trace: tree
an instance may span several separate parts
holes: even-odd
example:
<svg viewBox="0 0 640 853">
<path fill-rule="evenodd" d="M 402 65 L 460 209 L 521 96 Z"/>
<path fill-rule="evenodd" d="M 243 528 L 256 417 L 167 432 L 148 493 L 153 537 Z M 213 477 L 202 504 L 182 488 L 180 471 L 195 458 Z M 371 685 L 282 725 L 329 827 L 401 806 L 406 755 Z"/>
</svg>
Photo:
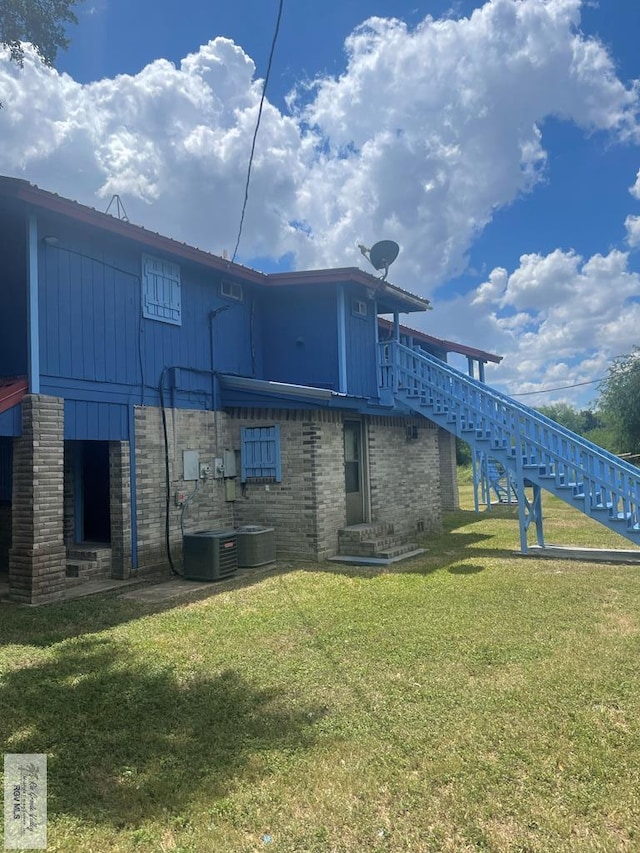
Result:
<svg viewBox="0 0 640 853">
<path fill-rule="evenodd" d="M 602 428 L 604 425 L 600 416 L 595 412 L 589 409 L 579 411 L 570 405 L 565 403 L 557 403 L 544 406 L 539 406 L 537 411 L 575 433 L 582 436 L 587 436 L 594 430 Z"/>
<path fill-rule="evenodd" d="M 0 44 L 9 49 L 11 59 L 21 66 L 24 60 L 23 42 L 31 42 L 46 65 L 52 65 L 56 58 L 58 50 L 67 48 L 69 41 L 65 33 L 65 24 L 78 23 L 73 8 L 79 0 L 0 0 Z"/>
<path fill-rule="evenodd" d="M 635 346 L 631 354 L 615 360 L 609 369 L 607 378 L 599 385 L 598 408 L 614 430 L 619 452 L 640 453 L 640 348 Z"/>
</svg>

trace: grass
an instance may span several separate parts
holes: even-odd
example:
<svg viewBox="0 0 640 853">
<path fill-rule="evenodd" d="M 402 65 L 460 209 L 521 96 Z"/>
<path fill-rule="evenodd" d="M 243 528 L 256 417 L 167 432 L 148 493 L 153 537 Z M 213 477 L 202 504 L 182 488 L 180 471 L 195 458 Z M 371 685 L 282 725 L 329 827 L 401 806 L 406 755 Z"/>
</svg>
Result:
<svg viewBox="0 0 640 853">
<path fill-rule="evenodd" d="M 636 675 L 640 643 L 640 567 L 527 559 L 513 555 L 519 538 L 514 508 L 497 507 L 477 517 L 467 509 L 448 515 L 443 535 L 426 540 L 427 555 L 384 571 L 321 565 L 280 566 L 251 585 L 233 585 L 205 600 L 161 610 L 116 597 L 85 600 L 34 610 L 4 606 L 0 612 L 0 740 L 10 752 L 46 752 L 49 757 L 49 851 L 126 851 L 318 853 L 368 851 L 620 851 L 640 848 L 640 686 Z M 588 521 L 557 502 L 548 501 L 548 540 L 605 547 L 617 537 L 596 533 Z"/>
</svg>

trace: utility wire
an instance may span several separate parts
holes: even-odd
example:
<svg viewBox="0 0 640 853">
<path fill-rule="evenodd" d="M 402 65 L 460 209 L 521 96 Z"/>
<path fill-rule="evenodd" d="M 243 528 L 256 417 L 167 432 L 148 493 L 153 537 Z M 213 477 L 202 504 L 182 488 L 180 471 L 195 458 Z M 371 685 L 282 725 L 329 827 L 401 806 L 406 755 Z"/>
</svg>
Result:
<svg viewBox="0 0 640 853">
<path fill-rule="evenodd" d="M 271 47 L 263 88 L 260 101 L 257 119 L 253 137 L 246 178 L 244 198 L 241 215 L 237 239 L 231 260 L 232 264 L 235 260 L 240 243 L 248 198 L 252 167 L 256 144 L 257 136 L 260 124 L 267 87 L 269 81 L 274 53 L 279 31 L 283 8 L 284 0 L 280 0 L 276 24 Z"/>
<path fill-rule="evenodd" d="M 511 397 L 519 397 L 540 394 L 549 393 L 561 390 L 565 390 L 597 383 L 604 381 L 604 378 L 601 378 L 563 386 L 559 386 L 554 388 L 542 389 L 538 391 L 534 391 L 515 393 L 510 394 Z"/>
<path fill-rule="evenodd" d="M 515 393 L 510 394 L 511 397 L 515 397 L 528 396 L 538 394 L 549 393 L 561 390 L 565 390 L 597 383 L 604 382 L 609 377 L 601 377 L 601 378 L 548 389 L 542 389 L 539 391 L 534 391 Z M 622 354 L 611 357 L 611 361 L 615 362 L 621 359 L 627 359 L 629 354 Z"/>
</svg>

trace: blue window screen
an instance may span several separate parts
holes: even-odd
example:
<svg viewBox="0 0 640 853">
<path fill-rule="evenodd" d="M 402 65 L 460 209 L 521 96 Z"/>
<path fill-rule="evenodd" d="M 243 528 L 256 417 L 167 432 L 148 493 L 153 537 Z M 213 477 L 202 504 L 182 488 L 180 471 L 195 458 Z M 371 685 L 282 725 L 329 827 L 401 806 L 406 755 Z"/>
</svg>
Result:
<svg viewBox="0 0 640 853">
<path fill-rule="evenodd" d="M 181 288 L 180 267 L 173 263 L 147 255 L 142 256 L 142 283 L 143 317 L 181 326 Z"/>
<path fill-rule="evenodd" d="M 0 439 L 0 501 L 12 501 L 12 441 Z"/>
<path fill-rule="evenodd" d="M 241 478 L 243 482 L 254 480 L 265 480 L 281 482 L 280 425 L 268 426 L 270 427 L 241 428 L 241 457 L 242 461 Z"/>
</svg>

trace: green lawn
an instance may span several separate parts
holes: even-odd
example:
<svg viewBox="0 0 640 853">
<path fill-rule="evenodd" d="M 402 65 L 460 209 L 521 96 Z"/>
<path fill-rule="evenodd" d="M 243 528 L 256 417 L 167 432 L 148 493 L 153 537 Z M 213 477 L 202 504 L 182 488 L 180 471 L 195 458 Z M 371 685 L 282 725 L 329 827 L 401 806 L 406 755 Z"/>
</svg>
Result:
<svg viewBox="0 0 640 853">
<path fill-rule="evenodd" d="M 444 535 L 426 540 L 427 555 L 384 571 L 321 565 L 283 565 L 246 586 L 234 585 L 205 600 L 160 611 L 113 596 L 31 610 L 5 605 L 0 608 L 0 738 L 7 752 L 46 752 L 49 757 L 49 851 L 173 851 L 177 853 L 409 851 L 619 851 L 640 849 L 640 567 L 517 558 L 518 531 L 515 509 L 498 507 L 477 517 L 467 509 L 448 516 Z M 557 543 L 627 546 L 552 500 L 547 502 L 548 540 Z"/>
</svg>

